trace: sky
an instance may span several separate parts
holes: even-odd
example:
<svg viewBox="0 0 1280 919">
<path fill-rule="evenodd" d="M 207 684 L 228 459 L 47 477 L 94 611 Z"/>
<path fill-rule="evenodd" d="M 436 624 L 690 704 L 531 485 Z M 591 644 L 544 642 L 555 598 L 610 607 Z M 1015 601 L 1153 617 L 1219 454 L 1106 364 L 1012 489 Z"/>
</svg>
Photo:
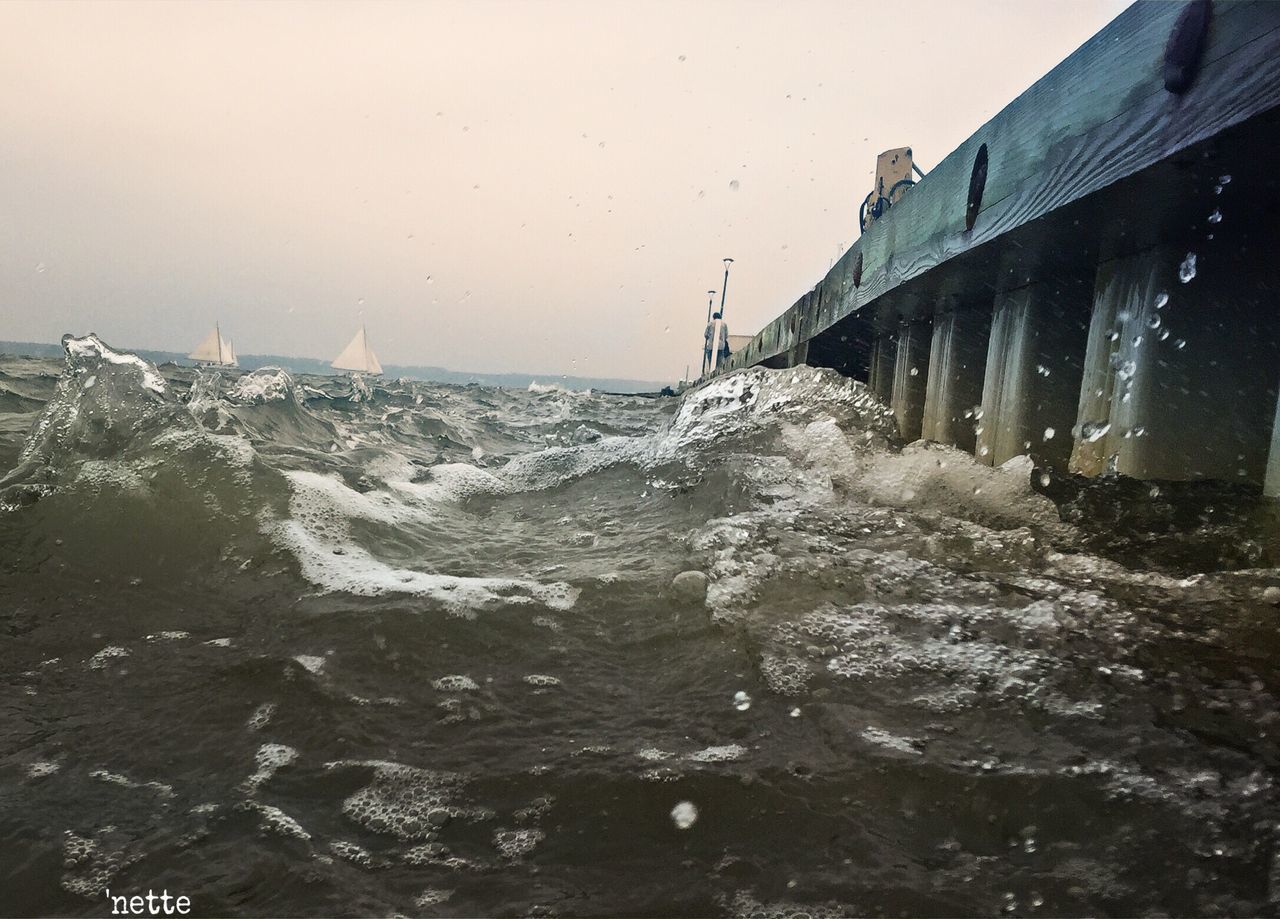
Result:
<svg viewBox="0 0 1280 919">
<path fill-rule="evenodd" d="M 1119 0 L 913 0 L 909 2 L 526 0 L 413 3 L 0 3 L 0 339 L 46 341 L 93 330 L 116 347 L 187 351 L 217 322 L 241 353 L 333 358 L 363 322 L 382 363 L 432 365 L 477 372 L 521 372 L 675 380 L 698 369 L 709 289 L 722 289 L 724 256 L 733 258 L 724 317 L 734 334 L 752 334 L 813 286 L 857 235 L 857 205 L 870 189 L 878 151 L 908 145 L 925 171 L 1122 10 Z"/>
</svg>

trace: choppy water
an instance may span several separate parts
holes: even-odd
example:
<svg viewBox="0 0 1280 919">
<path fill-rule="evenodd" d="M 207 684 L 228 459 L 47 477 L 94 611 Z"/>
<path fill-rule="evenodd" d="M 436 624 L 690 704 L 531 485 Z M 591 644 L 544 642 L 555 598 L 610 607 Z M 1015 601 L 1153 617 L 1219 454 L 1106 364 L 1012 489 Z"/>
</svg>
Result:
<svg viewBox="0 0 1280 919">
<path fill-rule="evenodd" d="M 1272 508 L 1249 494 L 1119 483 L 1089 486 L 1015 462 L 994 471 L 949 448 L 895 445 L 889 416 L 861 385 L 817 369 L 743 371 L 679 399 L 290 377 L 269 370 L 238 378 L 146 364 L 87 339 L 70 342 L 67 362 L 0 360 L 0 518 L 0 912 L 104 915 L 105 894 L 170 890 L 206 914 L 403 914 L 408 915 L 1271 914 L 1280 902 L 1277 628 Z"/>
</svg>

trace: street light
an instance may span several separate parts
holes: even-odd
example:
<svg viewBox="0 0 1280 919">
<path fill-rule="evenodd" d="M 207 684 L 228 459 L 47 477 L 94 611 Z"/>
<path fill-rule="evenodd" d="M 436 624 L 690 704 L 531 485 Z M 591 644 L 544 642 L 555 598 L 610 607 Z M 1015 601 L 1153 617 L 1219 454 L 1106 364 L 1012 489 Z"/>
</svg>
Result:
<svg viewBox="0 0 1280 919">
<path fill-rule="evenodd" d="M 711 321 L 711 317 L 713 305 L 713 300 L 716 290 L 708 290 L 708 300 L 707 323 L 709 325 Z M 702 371 L 699 377 L 705 376 L 708 369 L 708 355 L 704 346 L 702 364 Z"/>
<path fill-rule="evenodd" d="M 729 266 L 735 261 L 731 258 L 724 258 L 723 260 L 725 267 L 724 281 L 721 292 L 722 294 L 720 316 L 724 320 L 725 298 L 727 291 L 727 285 L 729 273 Z"/>
</svg>

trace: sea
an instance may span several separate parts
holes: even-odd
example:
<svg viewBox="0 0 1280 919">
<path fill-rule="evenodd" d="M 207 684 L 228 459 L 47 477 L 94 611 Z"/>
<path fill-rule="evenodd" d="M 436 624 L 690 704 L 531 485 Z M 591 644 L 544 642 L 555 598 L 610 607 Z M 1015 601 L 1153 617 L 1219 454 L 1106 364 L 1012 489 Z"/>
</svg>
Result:
<svg viewBox="0 0 1280 919">
<path fill-rule="evenodd" d="M 192 916 L 854 916 L 1275 915 L 1280 909 L 1280 604 L 1276 507 L 1246 487 L 1079 479 L 1021 457 L 995 469 L 945 445 L 900 442 L 889 410 L 862 384 L 823 368 L 742 369 L 675 396 L 308 376 L 266 367 L 247 374 L 158 365 L 90 336 L 65 339 L 62 359 L 0 357 L 0 915 L 109 916 L 119 895 L 186 896 Z"/>
</svg>

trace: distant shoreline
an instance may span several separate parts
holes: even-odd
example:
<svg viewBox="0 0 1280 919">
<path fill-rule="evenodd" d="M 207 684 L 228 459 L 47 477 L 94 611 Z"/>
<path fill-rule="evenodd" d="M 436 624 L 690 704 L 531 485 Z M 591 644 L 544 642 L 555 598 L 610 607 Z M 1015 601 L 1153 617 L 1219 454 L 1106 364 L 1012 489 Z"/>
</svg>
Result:
<svg viewBox="0 0 1280 919">
<path fill-rule="evenodd" d="M 553 384 L 576 390 L 589 389 L 598 391 L 630 394 L 637 393 L 654 393 L 675 383 L 614 378 L 598 378 L 551 374 L 507 373 L 474 373 L 427 365 L 406 365 L 384 364 L 384 376 L 391 378 L 403 377 L 420 381 L 461 384 L 474 383 L 512 388 L 527 389 L 531 383 Z M 241 371 L 248 372 L 267 366 L 280 367 L 288 372 L 321 375 L 338 375 L 327 361 L 314 358 L 246 354 L 238 356 Z M 20 342 L 0 340 L 0 356 L 7 355 L 61 359 L 63 353 L 61 343 Z M 170 362 L 185 366 L 194 364 L 184 353 L 141 349 L 127 349 L 157 364 Z"/>
</svg>

